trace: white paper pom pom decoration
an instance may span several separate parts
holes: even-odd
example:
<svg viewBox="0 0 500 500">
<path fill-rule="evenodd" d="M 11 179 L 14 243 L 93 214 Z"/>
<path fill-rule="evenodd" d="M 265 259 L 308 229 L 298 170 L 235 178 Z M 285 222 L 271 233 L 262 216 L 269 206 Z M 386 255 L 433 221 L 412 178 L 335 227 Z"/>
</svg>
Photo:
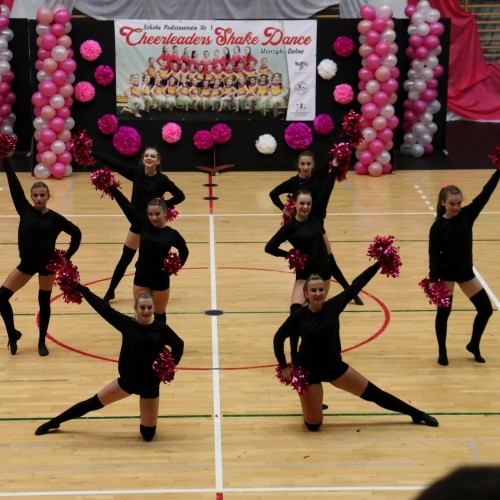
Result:
<svg viewBox="0 0 500 500">
<path fill-rule="evenodd" d="M 337 71 L 337 64 L 333 61 L 329 59 L 323 59 L 317 67 L 318 73 L 323 79 L 328 80 L 332 78 L 336 75 Z"/>
<path fill-rule="evenodd" d="M 260 136 L 256 142 L 256 148 L 260 153 L 265 154 L 273 154 L 277 147 L 277 143 L 275 139 L 271 134 L 265 134 Z"/>
</svg>

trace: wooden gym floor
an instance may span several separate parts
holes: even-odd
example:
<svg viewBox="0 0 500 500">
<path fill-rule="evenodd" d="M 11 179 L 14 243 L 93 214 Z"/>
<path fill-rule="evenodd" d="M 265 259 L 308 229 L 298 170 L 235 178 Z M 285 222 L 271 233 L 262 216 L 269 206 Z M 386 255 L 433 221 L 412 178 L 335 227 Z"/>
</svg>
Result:
<svg viewBox="0 0 500 500">
<path fill-rule="evenodd" d="M 167 321 L 186 342 L 185 354 L 173 384 L 162 387 L 158 433 L 150 444 L 139 438 L 138 401 L 134 396 L 78 420 L 65 423 L 58 432 L 36 438 L 34 431 L 41 422 L 94 393 L 117 376 L 116 360 L 121 337 L 86 305 L 66 304 L 54 289 L 48 358 L 37 356 L 37 278 L 12 298 L 17 328 L 23 332 L 16 357 L 8 353 L 3 323 L 0 356 L 0 455 L 0 498 L 126 499 L 130 498 L 213 499 L 412 499 L 427 485 L 461 464 L 492 464 L 500 462 L 500 346 L 498 313 L 500 288 L 500 195 L 496 192 L 475 225 L 475 264 L 496 309 L 481 343 L 486 365 L 476 364 L 465 350 L 474 315 L 471 303 L 457 290 L 448 331 L 449 367 L 438 366 L 433 309 L 417 285 L 428 271 L 427 239 L 438 191 L 443 184 L 454 183 L 462 187 L 467 203 L 481 190 L 492 170 L 410 170 L 379 178 L 361 177 L 350 172 L 347 180 L 334 188 L 326 224 L 338 264 L 350 281 L 371 263 L 365 253 L 376 234 L 396 236 L 403 264 L 398 280 L 377 275 L 361 295 L 365 306 L 349 305 L 341 318 L 344 359 L 376 384 L 439 418 L 439 429 L 413 425 L 408 417 L 389 412 L 329 386 L 325 388 L 325 402 L 329 405 L 321 431 L 313 434 L 303 428 L 297 394 L 274 378 L 273 334 L 287 315 L 293 278 L 284 261 L 264 254 L 264 245 L 280 225 L 280 215 L 270 201 L 267 192 L 294 172 L 238 172 L 237 168 L 214 177 L 198 172 L 166 172 L 186 194 L 186 201 L 177 207 L 181 215 L 171 224 L 186 238 L 191 253 L 185 268 L 173 279 Z M 60 180 L 48 179 L 52 196 L 49 207 L 67 216 L 83 230 L 82 246 L 73 259 L 85 284 L 102 296 L 121 251 L 128 225 L 115 202 L 94 191 L 85 172 Z M 16 216 L 3 172 L 0 176 L 0 280 L 18 264 Z M 112 306 L 132 314 L 132 265 Z M 27 193 L 35 179 L 22 172 L 20 178 Z M 123 192 L 130 195 L 130 183 L 123 179 Z M 330 294 L 341 290 L 333 283 Z M 64 236 L 57 248 L 66 248 Z"/>
</svg>

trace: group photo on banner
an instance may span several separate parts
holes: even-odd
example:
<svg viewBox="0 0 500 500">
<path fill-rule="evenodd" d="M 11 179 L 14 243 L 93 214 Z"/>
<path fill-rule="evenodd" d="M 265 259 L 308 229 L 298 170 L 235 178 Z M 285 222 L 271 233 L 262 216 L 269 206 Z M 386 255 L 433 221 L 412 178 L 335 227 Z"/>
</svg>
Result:
<svg viewBox="0 0 500 500">
<path fill-rule="evenodd" d="M 316 45 L 317 27 L 316 20 L 298 21 L 249 21 L 115 20 L 116 71 L 116 101 L 118 118 L 128 120 L 132 118 L 160 120 L 173 119 L 207 121 L 220 119 L 243 120 L 285 120 L 289 121 L 314 120 L 315 114 Z"/>
</svg>

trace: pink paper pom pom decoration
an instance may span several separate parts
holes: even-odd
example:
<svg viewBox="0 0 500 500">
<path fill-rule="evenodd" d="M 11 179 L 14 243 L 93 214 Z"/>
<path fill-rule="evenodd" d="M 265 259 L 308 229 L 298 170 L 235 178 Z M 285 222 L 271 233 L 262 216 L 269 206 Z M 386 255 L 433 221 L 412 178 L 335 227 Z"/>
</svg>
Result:
<svg viewBox="0 0 500 500">
<path fill-rule="evenodd" d="M 312 132 L 311 128 L 307 124 L 300 122 L 293 122 L 286 128 L 284 133 L 285 141 L 290 148 L 295 149 L 305 149 L 311 145 L 313 139 Z"/>
<path fill-rule="evenodd" d="M 141 146 L 141 137 L 135 128 L 124 126 L 120 126 L 113 136 L 113 145 L 120 154 L 130 156 L 136 154 L 140 150 Z"/>
<path fill-rule="evenodd" d="M 91 101 L 95 96 L 95 89 L 93 85 L 89 82 L 85 81 L 81 81 L 74 86 L 74 93 L 75 99 L 81 102 L 85 103 Z"/>
<path fill-rule="evenodd" d="M 221 123 L 213 125 L 210 131 L 212 136 L 213 140 L 216 144 L 223 144 L 229 141 L 232 135 L 232 130 L 228 125 Z"/>
<path fill-rule="evenodd" d="M 330 115 L 326 114 L 320 114 L 315 117 L 313 123 L 313 127 L 316 133 L 323 135 L 327 135 L 333 131 L 334 127 L 334 122 Z"/>
<path fill-rule="evenodd" d="M 97 41 L 93 40 L 87 40 L 81 44 L 80 49 L 80 53 L 83 58 L 88 61 L 93 61 L 97 59 L 102 53 L 102 49 L 100 45 Z"/>
<path fill-rule="evenodd" d="M 114 80 L 115 74 L 113 70 L 110 66 L 104 65 L 99 65 L 96 69 L 94 73 L 94 77 L 97 83 L 102 86 L 107 86 L 111 84 Z"/>
<path fill-rule="evenodd" d="M 277 147 L 277 143 L 274 137 L 270 134 L 262 134 L 258 139 L 255 144 L 258 151 L 262 154 L 270 155 L 274 153 Z"/>
<path fill-rule="evenodd" d="M 117 130 L 118 126 L 118 120 L 116 116 L 111 114 L 106 114 L 99 118 L 97 122 L 99 130 L 104 134 L 107 135 L 113 134 Z"/>
<path fill-rule="evenodd" d="M 355 49 L 355 45 L 352 39 L 346 36 L 339 36 L 335 41 L 333 45 L 333 49 L 336 54 L 341 57 L 348 57 L 353 53 Z"/>
<path fill-rule="evenodd" d="M 334 93 L 334 97 L 335 101 L 341 104 L 347 104 L 352 101 L 354 97 L 354 93 L 352 87 L 348 84 L 340 84 L 335 87 Z"/>
<path fill-rule="evenodd" d="M 214 141 L 211 133 L 207 130 L 198 130 L 193 137 L 193 142 L 195 147 L 200 150 L 207 150 L 212 148 Z"/>
<path fill-rule="evenodd" d="M 169 122 L 162 127 L 162 139 L 169 144 L 173 144 L 177 142 L 181 139 L 182 131 L 181 127 L 177 123 Z"/>
</svg>

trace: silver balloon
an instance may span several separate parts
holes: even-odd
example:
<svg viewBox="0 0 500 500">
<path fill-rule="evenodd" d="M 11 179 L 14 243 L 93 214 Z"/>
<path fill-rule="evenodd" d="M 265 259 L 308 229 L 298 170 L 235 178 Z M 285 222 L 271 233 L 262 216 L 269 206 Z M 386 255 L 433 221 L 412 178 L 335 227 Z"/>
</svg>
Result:
<svg viewBox="0 0 500 500">
<path fill-rule="evenodd" d="M 49 168 L 44 166 L 43 164 L 39 163 L 34 167 L 34 171 L 33 172 L 36 178 L 45 179 L 49 177 L 50 177 L 51 173 Z"/>
<path fill-rule="evenodd" d="M 405 134 L 403 139 L 405 144 L 410 145 L 410 146 L 416 143 L 417 142 L 417 138 L 415 135 L 415 134 L 409 132 Z"/>
<path fill-rule="evenodd" d="M 12 30 L 8 28 L 3 28 L 5 29 L 0 30 L 0 36 L 3 36 L 6 40 L 10 42 L 13 39 L 14 35 Z"/>
<path fill-rule="evenodd" d="M 395 67 L 397 63 L 397 57 L 393 54 L 390 53 L 382 59 L 382 64 L 389 67 Z"/>
<path fill-rule="evenodd" d="M 433 122 L 433 114 L 428 111 L 426 111 L 420 115 L 420 121 L 426 125 L 431 124 L 429 123 Z"/>
<path fill-rule="evenodd" d="M 431 23 L 433 22 L 437 22 L 440 18 L 440 14 L 439 10 L 435 9 L 430 9 L 426 14 L 426 21 Z"/>
<path fill-rule="evenodd" d="M 419 138 L 419 143 L 425 146 L 431 144 L 432 142 L 432 135 L 426 132 L 422 133 Z"/>
<path fill-rule="evenodd" d="M 6 39 L 1 37 L 0 38 L 0 50 L 6 50 L 8 47 L 8 43 Z"/>
<path fill-rule="evenodd" d="M 394 106 L 393 106 L 390 104 L 385 104 L 384 106 L 380 107 L 379 114 L 385 118 L 387 119 L 393 116 L 395 112 Z"/>
<path fill-rule="evenodd" d="M 423 92 L 425 89 L 426 91 L 427 86 L 426 82 L 422 79 L 418 78 L 419 79 L 414 80 L 413 90 L 417 91 L 418 92 Z"/>
<path fill-rule="evenodd" d="M 422 60 L 416 59 L 414 59 L 411 64 L 411 67 L 418 72 L 420 72 L 422 68 L 423 68 L 425 64 Z"/>
<path fill-rule="evenodd" d="M 64 34 L 68 34 L 72 30 L 72 26 L 71 22 L 68 21 L 68 22 L 64 24 Z"/>
<path fill-rule="evenodd" d="M 425 62 L 428 68 L 435 68 L 439 63 L 439 61 L 435 54 L 430 54 Z"/>
<path fill-rule="evenodd" d="M 391 156 L 389 152 L 384 150 L 384 151 L 375 157 L 375 160 L 381 164 L 381 165 L 385 165 L 390 162 L 391 158 Z"/>
<path fill-rule="evenodd" d="M 440 45 L 439 44 L 436 48 L 431 51 L 430 52 L 431 55 L 439 56 L 442 52 L 442 46 Z"/>
<path fill-rule="evenodd" d="M 425 133 L 425 126 L 424 124 L 420 122 L 415 122 L 412 127 L 412 131 L 417 137 L 424 133 Z"/>
<path fill-rule="evenodd" d="M 430 31 L 430 27 L 427 23 L 423 22 L 417 25 L 417 34 L 423 37 L 427 36 L 428 35 Z"/>
<path fill-rule="evenodd" d="M 381 33 L 381 39 L 390 43 L 394 42 L 396 38 L 396 34 L 394 30 L 390 29 L 386 29 L 385 31 Z"/>
<path fill-rule="evenodd" d="M 10 16 L 10 10 L 8 6 L 3 4 L 1 5 L 0 6 L 0 12 L 1 14 L 6 16 Z"/>
<path fill-rule="evenodd" d="M 71 116 L 66 119 L 64 127 L 66 128 L 64 129 L 71 130 L 75 126 L 75 122 L 73 118 Z"/>
<path fill-rule="evenodd" d="M 409 70 L 408 71 L 408 79 L 415 81 L 419 76 L 419 72 L 415 69 L 411 69 Z"/>
<path fill-rule="evenodd" d="M 4 124 L 0 127 L 0 131 L 2 134 L 10 136 L 13 132 L 14 131 L 12 126 L 10 124 L 2 123 Z"/>
<path fill-rule="evenodd" d="M 433 122 L 426 124 L 426 126 L 427 132 L 433 135 L 437 132 L 438 128 L 437 124 Z"/>
<path fill-rule="evenodd" d="M 428 1 L 426 0 L 420 0 L 417 4 L 417 10 L 422 11 L 426 11 L 430 9 L 430 5 Z"/>
<path fill-rule="evenodd" d="M 11 67 L 9 62 L 0 60 L 0 75 L 4 75 L 10 71 Z"/>
<path fill-rule="evenodd" d="M 4 121 L 2 122 L 8 124 L 12 125 L 14 124 L 16 120 L 16 116 L 15 114 L 11 112 L 8 116 L 3 119 Z"/>
<path fill-rule="evenodd" d="M 36 130 L 40 130 L 43 128 L 48 126 L 47 122 L 40 116 L 36 116 L 33 121 L 33 125 Z"/>
<path fill-rule="evenodd" d="M 417 27 L 415 25 L 411 24 L 410 25 L 407 30 L 407 31 L 410 36 L 416 34 L 417 32 Z"/>
<path fill-rule="evenodd" d="M 40 36 L 50 31 L 50 27 L 48 25 L 44 24 L 37 24 L 36 29 L 36 33 Z"/>
<path fill-rule="evenodd" d="M 424 147 L 420 144 L 416 143 L 418 144 L 413 144 L 410 148 L 411 155 L 415 157 L 421 157 L 424 153 Z"/>
<path fill-rule="evenodd" d="M 51 76 L 47 74 L 44 70 L 41 70 L 37 72 L 37 80 L 40 82 L 51 79 Z"/>
<path fill-rule="evenodd" d="M 13 55 L 11 51 L 7 49 L 3 50 L 0 50 L 0 60 L 9 61 L 9 63 L 12 59 Z"/>
<path fill-rule="evenodd" d="M 408 79 L 404 81 L 403 86 L 404 90 L 407 92 L 413 90 L 414 82 L 413 80 Z"/>
<path fill-rule="evenodd" d="M 433 100 L 428 106 L 427 110 L 431 113 L 434 114 L 438 113 L 441 109 L 441 103 L 437 100 Z"/>
<path fill-rule="evenodd" d="M 74 73 L 70 73 L 67 75 L 66 82 L 72 84 L 74 83 L 76 78 Z"/>
<path fill-rule="evenodd" d="M 417 26 L 425 22 L 425 17 L 423 13 L 418 11 L 414 12 L 411 18 L 411 20 L 412 24 L 417 25 Z"/>
<path fill-rule="evenodd" d="M 408 93 L 408 98 L 413 101 L 419 99 L 420 97 L 420 92 L 413 90 Z"/>
</svg>

